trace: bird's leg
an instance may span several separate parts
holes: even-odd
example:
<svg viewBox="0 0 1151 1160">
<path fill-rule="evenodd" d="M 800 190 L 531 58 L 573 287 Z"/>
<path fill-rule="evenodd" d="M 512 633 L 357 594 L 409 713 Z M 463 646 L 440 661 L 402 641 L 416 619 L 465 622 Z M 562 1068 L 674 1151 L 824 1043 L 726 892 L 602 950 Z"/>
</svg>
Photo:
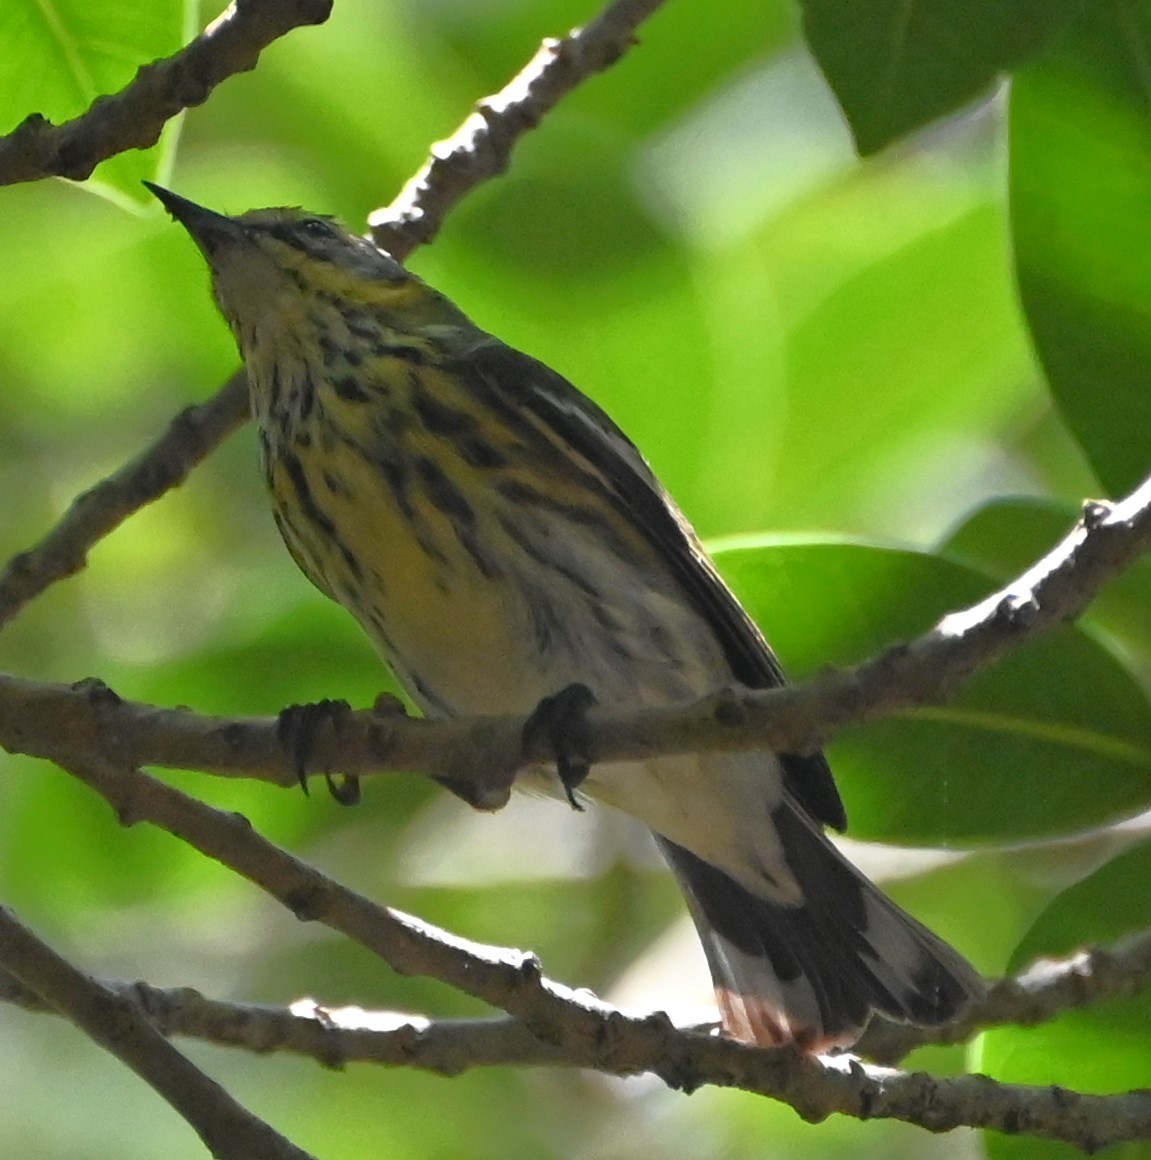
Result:
<svg viewBox="0 0 1151 1160">
<path fill-rule="evenodd" d="M 567 799 L 574 810 L 582 811 L 583 807 L 576 798 L 575 791 L 588 775 L 592 761 L 590 750 L 587 712 L 598 702 L 590 687 L 581 683 L 573 683 L 555 694 L 542 699 L 525 724 L 522 735 L 525 752 L 542 737 L 553 751 L 559 779 Z"/>
</svg>

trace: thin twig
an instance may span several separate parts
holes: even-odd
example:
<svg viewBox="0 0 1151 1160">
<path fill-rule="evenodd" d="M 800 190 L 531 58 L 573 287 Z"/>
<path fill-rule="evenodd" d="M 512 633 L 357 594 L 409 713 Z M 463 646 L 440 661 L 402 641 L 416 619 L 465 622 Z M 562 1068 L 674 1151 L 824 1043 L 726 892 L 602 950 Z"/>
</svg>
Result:
<svg viewBox="0 0 1151 1160">
<path fill-rule="evenodd" d="M 242 371 L 235 374 L 215 396 L 203 404 L 188 407 L 174 418 L 162 437 L 114 473 L 77 497 L 59 522 L 36 545 L 12 558 L 0 574 L 0 627 L 12 619 L 29 602 L 54 583 L 77 573 L 86 566 L 88 553 L 93 546 L 141 508 L 184 481 L 190 471 L 224 439 L 247 420 L 249 409 L 246 377 Z"/>
<path fill-rule="evenodd" d="M 103 987 L 137 1004 L 164 1035 L 186 1037 L 260 1054 L 285 1053 L 311 1058 L 325 1067 L 341 1068 L 350 1063 L 411 1067 L 443 1075 L 457 1075 L 477 1067 L 508 1066 L 574 1066 L 561 1050 L 533 1035 L 523 1020 L 510 1016 L 463 1019 L 431 1019 L 416 1014 L 324 1005 L 311 1000 L 297 1000 L 290 1007 L 210 999 L 191 988 L 158 988 L 143 982 L 103 981 Z M 55 1009 L 29 988 L 0 972 L 0 1001 L 32 1011 L 55 1013 Z"/>
<path fill-rule="evenodd" d="M 369 215 L 370 235 L 375 244 L 401 260 L 418 246 L 433 240 L 447 213 L 466 193 L 507 170 L 514 146 L 566 96 L 585 81 L 614 64 L 635 41 L 635 30 L 666 1 L 662 0 L 612 0 L 593 21 L 561 38 L 545 40 L 531 61 L 500 92 L 478 102 L 475 112 L 446 140 L 436 144 L 427 162 L 390 205 Z"/>
<path fill-rule="evenodd" d="M 75 968 L 39 939 L 6 908 L 0 906 L 0 965 L 143 1079 L 187 1121 L 218 1160 L 309 1160 L 310 1155 L 290 1143 L 240 1104 L 175 1049 L 151 1023 L 132 999 L 107 987 Z"/>
<path fill-rule="evenodd" d="M 594 1012 L 611 1010 L 590 996 L 576 1000 L 567 988 L 543 978 L 536 956 L 516 949 L 486 947 L 461 939 L 400 911 L 385 907 L 335 882 L 258 834 L 242 815 L 217 810 L 152 777 L 93 756 L 60 763 L 107 800 L 124 824 L 147 822 L 160 827 L 258 886 L 304 921 L 319 921 L 372 951 L 400 973 L 426 975 L 527 1020 L 534 1031 L 553 1038 L 562 1023 L 570 1034 L 579 1028 L 590 1036 L 599 1026 Z M 585 1011 L 582 1023 L 572 1012 Z"/>
<path fill-rule="evenodd" d="M 879 1063 L 895 1064 L 915 1048 L 929 1043 L 950 1044 L 966 1042 L 981 1031 L 998 1026 L 1035 1026 L 1053 1019 L 1068 1010 L 1081 1008 L 1103 999 L 1131 996 L 1147 988 L 1151 980 L 1151 930 L 1127 937 L 1113 948 L 1089 948 L 1062 960 L 1040 959 L 1020 975 L 999 980 L 990 986 L 985 996 L 966 1009 L 956 1021 L 936 1027 L 916 1027 L 875 1019 L 853 1051 Z"/>
<path fill-rule="evenodd" d="M 99 163 L 126 150 L 154 146 L 167 122 L 186 108 L 203 103 L 217 85 L 232 75 L 255 68 L 262 49 L 299 26 L 323 23 L 330 13 L 332 0 L 237 0 L 205 32 L 173 56 L 142 66 L 131 83 L 118 93 L 97 98 L 84 114 L 57 127 L 39 114 L 31 114 L 11 133 L 0 138 L 0 186 L 58 176 L 84 181 Z"/>
</svg>

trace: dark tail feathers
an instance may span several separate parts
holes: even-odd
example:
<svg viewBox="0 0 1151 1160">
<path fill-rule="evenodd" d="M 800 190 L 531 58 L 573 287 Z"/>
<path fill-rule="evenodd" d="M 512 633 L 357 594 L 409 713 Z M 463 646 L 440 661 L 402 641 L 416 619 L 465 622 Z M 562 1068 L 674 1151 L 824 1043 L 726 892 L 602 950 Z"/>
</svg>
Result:
<svg viewBox="0 0 1151 1160">
<path fill-rule="evenodd" d="M 984 989 L 980 979 L 963 957 L 897 906 L 861 875 L 791 803 L 784 803 L 772 815 L 791 870 L 800 885 L 806 904 L 790 907 L 759 896 L 687 850 L 661 837 L 660 845 L 683 887 L 709 963 L 726 1033 L 738 1039 L 766 1046 L 794 1042 L 812 1052 L 854 1044 L 874 1011 L 909 1024 L 928 1025 L 947 1022 Z"/>
</svg>

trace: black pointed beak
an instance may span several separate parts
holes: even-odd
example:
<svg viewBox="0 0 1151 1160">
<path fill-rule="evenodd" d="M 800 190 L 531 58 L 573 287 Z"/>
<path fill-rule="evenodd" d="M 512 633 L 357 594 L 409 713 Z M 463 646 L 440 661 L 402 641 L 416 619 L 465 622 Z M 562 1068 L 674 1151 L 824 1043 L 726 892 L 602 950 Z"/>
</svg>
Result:
<svg viewBox="0 0 1151 1160">
<path fill-rule="evenodd" d="M 148 181 L 143 181 L 144 186 L 162 203 L 174 220 L 183 225 L 206 256 L 210 256 L 219 244 L 240 240 L 244 236 L 242 227 L 233 219 L 206 208 L 169 190 Z"/>
</svg>

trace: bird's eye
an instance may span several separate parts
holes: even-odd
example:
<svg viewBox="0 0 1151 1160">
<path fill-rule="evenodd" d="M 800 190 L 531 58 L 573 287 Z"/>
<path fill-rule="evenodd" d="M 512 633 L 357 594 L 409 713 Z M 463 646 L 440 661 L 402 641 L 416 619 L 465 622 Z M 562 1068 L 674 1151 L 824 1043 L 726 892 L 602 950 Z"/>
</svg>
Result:
<svg viewBox="0 0 1151 1160">
<path fill-rule="evenodd" d="M 303 233 L 310 237 L 317 238 L 327 238 L 332 236 L 332 229 L 330 223 L 320 218 L 307 218 L 300 222 L 300 228 Z"/>
</svg>

